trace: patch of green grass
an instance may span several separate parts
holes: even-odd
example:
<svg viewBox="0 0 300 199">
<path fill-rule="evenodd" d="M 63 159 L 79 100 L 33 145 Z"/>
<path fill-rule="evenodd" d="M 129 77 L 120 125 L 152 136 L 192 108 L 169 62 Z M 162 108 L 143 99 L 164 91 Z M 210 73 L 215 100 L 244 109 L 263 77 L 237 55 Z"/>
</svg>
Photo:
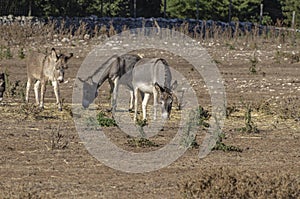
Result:
<svg viewBox="0 0 300 199">
<path fill-rule="evenodd" d="M 235 49 L 234 45 L 230 43 L 226 43 L 226 45 L 229 49 L 230 50 L 235 50 Z"/>
<path fill-rule="evenodd" d="M 196 137 L 193 133 L 198 127 L 202 126 L 206 128 L 210 127 L 209 126 L 209 124 L 205 121 L 209 119 L 210 115 L 207 110 L 206 111 L 203 107 L 199 106 L 196 110 L 192 110 L 189 114 L 189 119 L 184 129 L 184 135 L 181 140 L 180 144 L 184 147 L 189 148 L 197 148 L 200 146 L 199 145 L 196 141 Z"/>
<path fill-rule="evenodd" d="M 237 112 L 238 112 L 238 109 L 235 104 L 231 106 L 228 106 L 226 109 L 226 118 L 229 118 L 230 117 L 232 113 Z"/>
<path fill-rule="evenodd" d="M 25 58 L 24 49 L 22 48 L 20 48 L 18 52 L 18 56 L 20 59 L 24 59 Z"/>
<path fill-rule="evenodd" d="M 254 53 L 252 58 L 249 59 L 251 64 L 251 66 L 249 68 L 250 73 L 252 74 L 256 74 L 257 72 L 257 71 L 256 67 L 258 63 L 258 59 L 256 58 L 255 53 Z"/>
<path fill-rule="evenodd" d="M 7 59 L 11 59 L 13 56 L 10 48 L 9 47 L 5 49 L 7 50 L 4 52 L 4 57 Z"/>
<path fill-rule="evenodd" d="M 99 125 L 101 126 L 108 127 L 117 126 L 117 124 L 115 120 L 107 117 L 103 112 L 101 112 L 97 114 L 96 118 L 98 122 Z"/>
<path fill-rule="evenodd" d="M 241 101 L 245 108 L 245 112 L 244 117 L 245 126 L 241 128 L 237 128 L 235 129 L 242 132 L 251 133 L 259 133 L 259 130 L 254 122 L 253 123 L 252 116 L 252 107 L 251 103 L 245 104 L 243 100 L 241 99 L 243 101 Z"/>
<path fill-rule="evenodd" d="M 128 145 L 132 147 L 138 148 L 140 147 L 144 148 L 149 147 L 158 147 L 159 145 L 150 140 L 146 138 L 134 138 L 127 140 Z"/>
<path fill-rule="evenodd" d="M 243 128 L 244 132 L 251 133 L 257 133 L 260 131 L 257 128 L 257 127 L 252 120 L 252 108 L 250 104 L 249 103 L 246 107 L 245 116 L 244 115 L 245 123 L 245 127 Z"/>
<path fill-rule="evenodd" d="M 1 46 L 0 47 L 0 60 L 3 59 L 11 59 L 13 56 L 10 48 L 9 47 Z"/>
<path fill-rule="evenodd" d="M 19 114 L 24 116 L 23 120 L 24 119 L 28 119 L 26 118 L 33 117 L 31 118 L 35 119 L 39 118 L 39 116 L 42 111 L 42 109 L 41 109 L 37 106 L 33 104 L 29 103 L 23 103 L 25 104 L 21 104 L 19 108 Z"/>
<path fill-rule="evenodd" d="M 9 79 L 9 74 L 7 68 L 6 68 L 4 73 L 5 77 L 5 82 L 6 92 L 5 92 L 7 96 L 12 97 L 16 97 L 22 100 L 22 102 L 25 102 L 25 98 L 26 82 L 22 82 L 19 80 L 14 81 L 16 82 L 11 82 Z"/>
<path fill-rule="evenodd" d="M 231 145 L 226 145 L 223 141 L 224 137 L 225 139 L 225 135 L 226 134 L 223 133 L 219 134 L 218 139 L 215 146 L 211 149 L 214 150 L 221 150 L 225 152 L 235 151 L 236 152 L 242 152 L 243 150 L 238 147 Z"/>
<path fill-rule="evenodd" d="M 210 127 L 209 126 L 209 123 L 206 122 L 210 117 L 211 116 L 208 111 L 209 110 L 205 110 L 203 107 L 199 106 L 195 114 L 196 114 L 195 118 L 196 117 L 198 121 L 197 124 L 198 126 L 202 126 L 206 128 Z"/>
<path fill-rule="evenodd" d="M 137 119 L 136 124 L 141 127 L 143 127 L 147 125 L 147 120 L 141 120 Z"/>
</svg>

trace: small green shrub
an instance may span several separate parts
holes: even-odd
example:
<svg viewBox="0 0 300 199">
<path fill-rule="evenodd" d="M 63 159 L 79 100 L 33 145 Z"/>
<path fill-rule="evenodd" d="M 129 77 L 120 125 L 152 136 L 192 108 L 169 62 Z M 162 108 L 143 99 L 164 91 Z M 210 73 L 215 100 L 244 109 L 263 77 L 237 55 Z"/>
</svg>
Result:
<svg viewBox="0 0 300 199">
<path fill-rule="evenodd" d="M 249 133 L 259 133 L 259 130 L 255 124 L 252 119 L 252 107 L 251 103 L 245 104 L 243 100 L 241 99 L 242 100 L 241 102 L 244 106 L 245 107 L 245 111 L 244 118 L 245 126 L 241 128 L 237 128 L 238 131 Z"/>
<path fill-rule="evenodd" d="M 189 119 L 185 127 L 184 128 L 184 135 L 181 140 L 180 143 L 181 146 L 188 148 L 197 148 L 200 146 L 199 145 L 196 141 L 196 137 L 192 132 L 197 128 L 201 126 L 208 128 L 209 126 L 209 124 L 205 121 L 209 119 L 210 115 L 207 110 L 206 111 L 203 107 L 199 106 L 196 110 L 192 110 L 189 114 Z"/>
<path fill-rule="evenodd" d="M 138 148 L 139 147 L 145 148 L 148 147 L 158 147 L 159 145 L 150 140 L 146 138 L 134 138 L 127 140 L 128 145 L 132 147 Z"/>
<path fill-rule="evenodd" d="M 230 106 L 226 108 L 226 116 L 227 118 L 230 117 L 231 114 L 235 112 L 238 112 L 238 108 L 234 105 L 232 106 Z"/>
<path fill-rule="evenodd" d="M 253 57 L 249 59 L 251 64 L 251 66 L 249 68 L 250 73 L 252 74 L 256 74 L 257 72 L 256 65 L 257 67 L 258 61 L 258 60 L 254 54 Z"/>
<path fill-rule="evenodd" d="M 147 120 L 143 120 L 137 119 L 136 123 L 138 126 L 143 127 L 147 125 Z"/>
<path fill-rule="evenodd" d="M 58 129 L 52 129 L 50 140 L 51 146 L 51 150 L 55 150 L 64 149 L 68 148 L 70 141 L 69 143 L 69 138 L 64 135 L 60 132 L 60 125 L 56 128 Z"/>
<path fill-rule="evenodd" d="M 209 127 L 209 123 L 206 122 L 210 117 L 211 116 L 208 111 L 209 110 L 206 110 L 202 107 L 200 105 L 196 111 L 196 117 L 198 120 L 198 121 L 197 125 L 200 126 L 205 126 L 203 127 L 207 128 Z"/>
<path fill-rule="evenodd" d="M 245 124 L 244 131 L 248 133 L 257 133 L 260 131 L 257 128 L 257 127 L 252 120 L 252 109 L 250 104 L 248 104 L 246 108 L 245 114 L 244 119 L 245 117 Z"/>
<path fill-rule="evenodd" d="M 22 48 L 20 48 L 18 52 L 18 56 L 20 59 L 24 59 L 25 58 L 24 49 Z"/>
<path fill-rule="evenodd" d="M 223 143 L 223 139 L 225 138 L 225 134 L 223 133 L 222 133 L 218 135 L 218 139 L 215 146 L 211 149 L 214 150 L 221 150 L 225 152 L 232 151 L 238 152 L 242 152 L 243 150 L 238 147 L 230 145 L 225 145 L 227 144 Z"/>
<path fill-rule="evenodd" d="M 43 110 L 39 108 L 39 107 L 34 104 L 28 103 L 24 103 L 20 105 L 19 114 L 23 116 L 23 119 L 26 119 L 30 117 L 34 119 L 37 119 L 42 111 Z"/>
<path fill-rule="evenodd" d="M 6 59 L 11 59 L 13 56 L 11 51 L 9 47 L 7 48 L 6 49 L 4 56 Z"/>
<path fill-rule="evenodd" d="M 107 117 L 106 116 L 103 112 L 99 112 L 101 113 L 98 113 L 96 117 L 99 125 L 102 126 L 106 127 L 117 126 L 117 124 L 115 120 Z"/>
</svg>

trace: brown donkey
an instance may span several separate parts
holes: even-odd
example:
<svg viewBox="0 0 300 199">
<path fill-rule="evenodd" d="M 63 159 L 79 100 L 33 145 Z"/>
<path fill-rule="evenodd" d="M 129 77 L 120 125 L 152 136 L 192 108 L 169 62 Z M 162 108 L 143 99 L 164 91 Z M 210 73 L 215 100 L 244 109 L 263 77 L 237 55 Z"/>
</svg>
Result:
<svg viewBox="0 0 300 199">
<path fill-rule="evenodd" d="M 56 97 L 56 102 L 60 111 L 62 110 L 62 106 L 60 98 L 59 85 L 58 83 L 64 82 L 64 70 L 68 68 L 67 64 L 69 60 L 73 55 L 73 53 L 71 53 L 67 56 L 63 54 L 57 54 L 53 47 L 50 55 L 46 55 L 42 53 L 38 53 L 34 52 L 29 55 L 27 61 L 27 72 L 28 78 L 26 92 L 26 102 L 29 103 L 29 93 L 31 85 L 33 80 L 36 80 L 36 83 L 34 85 L 34 90 L 35 94 L 36 104 L 40 106 L 40 108 L 44 108 L 44 98 L 46 87 L 47 81 L 51 81 L 54 88 L 54 92 Z M 39 90 L 40 85 L 41 87 L 41 95 L 39 99 Z"/>
</svg>

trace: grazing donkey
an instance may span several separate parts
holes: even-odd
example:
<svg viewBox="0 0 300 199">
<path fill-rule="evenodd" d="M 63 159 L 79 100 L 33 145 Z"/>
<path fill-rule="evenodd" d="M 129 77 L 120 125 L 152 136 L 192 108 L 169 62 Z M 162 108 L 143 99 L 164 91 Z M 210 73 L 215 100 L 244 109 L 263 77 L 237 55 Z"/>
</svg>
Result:
<svg viewBox="0 0 300 199">
<path fill-rule="evenodd" d="M 154 100 L 154 119 L 156 119 L 157 114 L 157 110 L 158 100 L 159 98 L 159 103 L 161 104 L 162 116 L 163 119 L 168 119 L 170 116 L 173 100 L 174 98 L 178 102 L 176 97 L 172 91 L 178 85 L 176 80 L 173 85 L 171 85 L 172 77 L 170 69 L 168 64 L 166 60 L 161 58 L 154 58 L 150 59 L 148 58 L 144 58 L 137 62 L 132 72 L 132 83 L 134 91 L 135 103 L 134 107 L 135 105 L 134 121 L 138 120 L 137 119 L 137 114 L 138 94 L 139 92 L 144 93 L 144 98 L 142 104 L 143 120 L 147 120 L 146 112 L 146 108 L 150 95 L 153 94 Z M 158 98 L 158 93 L 161 96 Z"/>
<path fill-rule="evenodd" d="M 83 99 L 82 104 L 84 108 L 87 108 L 94 100 L 98 95 L 98 89 L 107 79 L 111 88 L 110 93 L 113 94 L 112 101 L 111 100 L 112 107 L 112 111 L 116 111 L 116 102 L 118 91 L 119 84 L 123 84 L 129 89 L 131 96 L 130 105 L 129 109 L 133 109 L 133 90 L 131 82 L 132 77 L 131 73 L 134 66 L 141 58 L 140 56 L 131 54 L 126 54 L 119 56 L 115 55 L 111 57 L 99 68 L 90 76 L 85 80 L 78 78 L 83 84 Z"/>
<path fill-rule="evenodd" d="M 4 73 L 0 73 L 0 103 L 3 99 L 3 97 L 5 90 L 5 74 Z"/>
<path fill-rule="evenodd" d="M 36 104 L 40 106 L 40 108 L 44 108 L 44 97 L 46 88 L 46 84 L 49 79 L 51 81 L 54 88 L 54 92 L 56 97 L 56 102 L 60 111 L 62 110 L 62 105 L 60 99 L 59 85 L 57 84 L 64 81 L 64 70 L 68 68 L 67 64 L 70 58 L 73 57 L 73 53 L 71 53 L 67 56 L 63 54 L 57 54 L 53 47 L 50 55 L 46 55 L 41 53 L 33 53 L 28 56 L 27 65 L 27 72 L 28 78 L 26 92 L 26 102 L 29 103 L 29 93 L 31 85 L 33 80 L 37 80 L 34 86 L 34 90 L 35 94 Z M 39 88 L 41 84 L 41 95 L 39 101 Z"/>
</svg>

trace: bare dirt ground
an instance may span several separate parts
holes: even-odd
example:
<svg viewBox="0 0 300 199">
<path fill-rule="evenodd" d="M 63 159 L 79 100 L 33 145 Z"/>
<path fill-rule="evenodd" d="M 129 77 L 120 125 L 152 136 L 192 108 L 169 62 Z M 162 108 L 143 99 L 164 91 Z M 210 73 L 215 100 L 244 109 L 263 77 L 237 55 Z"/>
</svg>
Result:
<svg viewBox="0 0 300 199">
<path fill-rule="evenodd" d="M 167 167 L 153 172 L 138 174 L 126 173 L 107 167 L 90 155 L 78 135 L 72 117 L 71 106 L 72 90 L 77 71 L 86 54 L 74 49 L 68 49 L 79 56 L 72 60 L 66 75 L 67 82 L 61 85 L 61 94 L 64 100 L 63 112 L 57 111 L 54 102 L 54 93 L 50 85 L 47 86 L 45 111 L 40 111 L 32 105 L 24 105 L 21 95 L 12 96 L 8 90 L 0 108 L 0 198 L 300 198 L 300 66 L 300 62 L 291 63 L 294 59 L 292 50 L 284 51 L 278 47 L 268 44 L 257 51 L 253 58 L 251 49 L 225 46 L 214 45 L 206 46 L 212 58 L 217 64 L 224 80 L 226 89 L 228 113 L 223 130 L 224 136 L 223 141 L 227 146 L 232 145 L 239 148 L 243 152 L 215 150 L 202 160 L 198 158 L 198 148 L 192 148 L 176 161 Z M 110 136 L 112 140 L 125 149 L 137 152 L 156 150 L 160 148 L 174 136 L 174 128 L 168 123 L 164 131 L 150 140 L 159 145 L 141 147 L 129 145 L 127 136 L 121 134 L 117 127 L 106 127 L 104 131 Z M 196 73 L 192 66 L 176 57 L 171 58 L 167 54 L 165 57 L 173 67 L 182 73 L 190 81 L 197 93 L 200 103 L 205 109 L 210 110 L 210 96 L 200 75 Z M 26 80 L 26 72 L 25 61 L 16 56 L 10 59 L 4 59 L 0 61 L 0 68 L 3 72 L 7 67 L 10 83 L 20 80 L 22 85 Z M 244 133 L 246 105 L 252 104 L 252 120 L 259 133 Z M 108 105 L 109 90 L 107 83 L 101 87 L 98 100 L 99 109 L 104 110 Z M 199 128 L 199 138 L 205 132 L 205 128 Z M 249 71 L 250 66 L 255 66 L 256 73 Z M 154 56 L 156 52 L 144 52 L 150 56 Z M 35 99 L 31 91 L 31 103 Z"/>
</svg>

